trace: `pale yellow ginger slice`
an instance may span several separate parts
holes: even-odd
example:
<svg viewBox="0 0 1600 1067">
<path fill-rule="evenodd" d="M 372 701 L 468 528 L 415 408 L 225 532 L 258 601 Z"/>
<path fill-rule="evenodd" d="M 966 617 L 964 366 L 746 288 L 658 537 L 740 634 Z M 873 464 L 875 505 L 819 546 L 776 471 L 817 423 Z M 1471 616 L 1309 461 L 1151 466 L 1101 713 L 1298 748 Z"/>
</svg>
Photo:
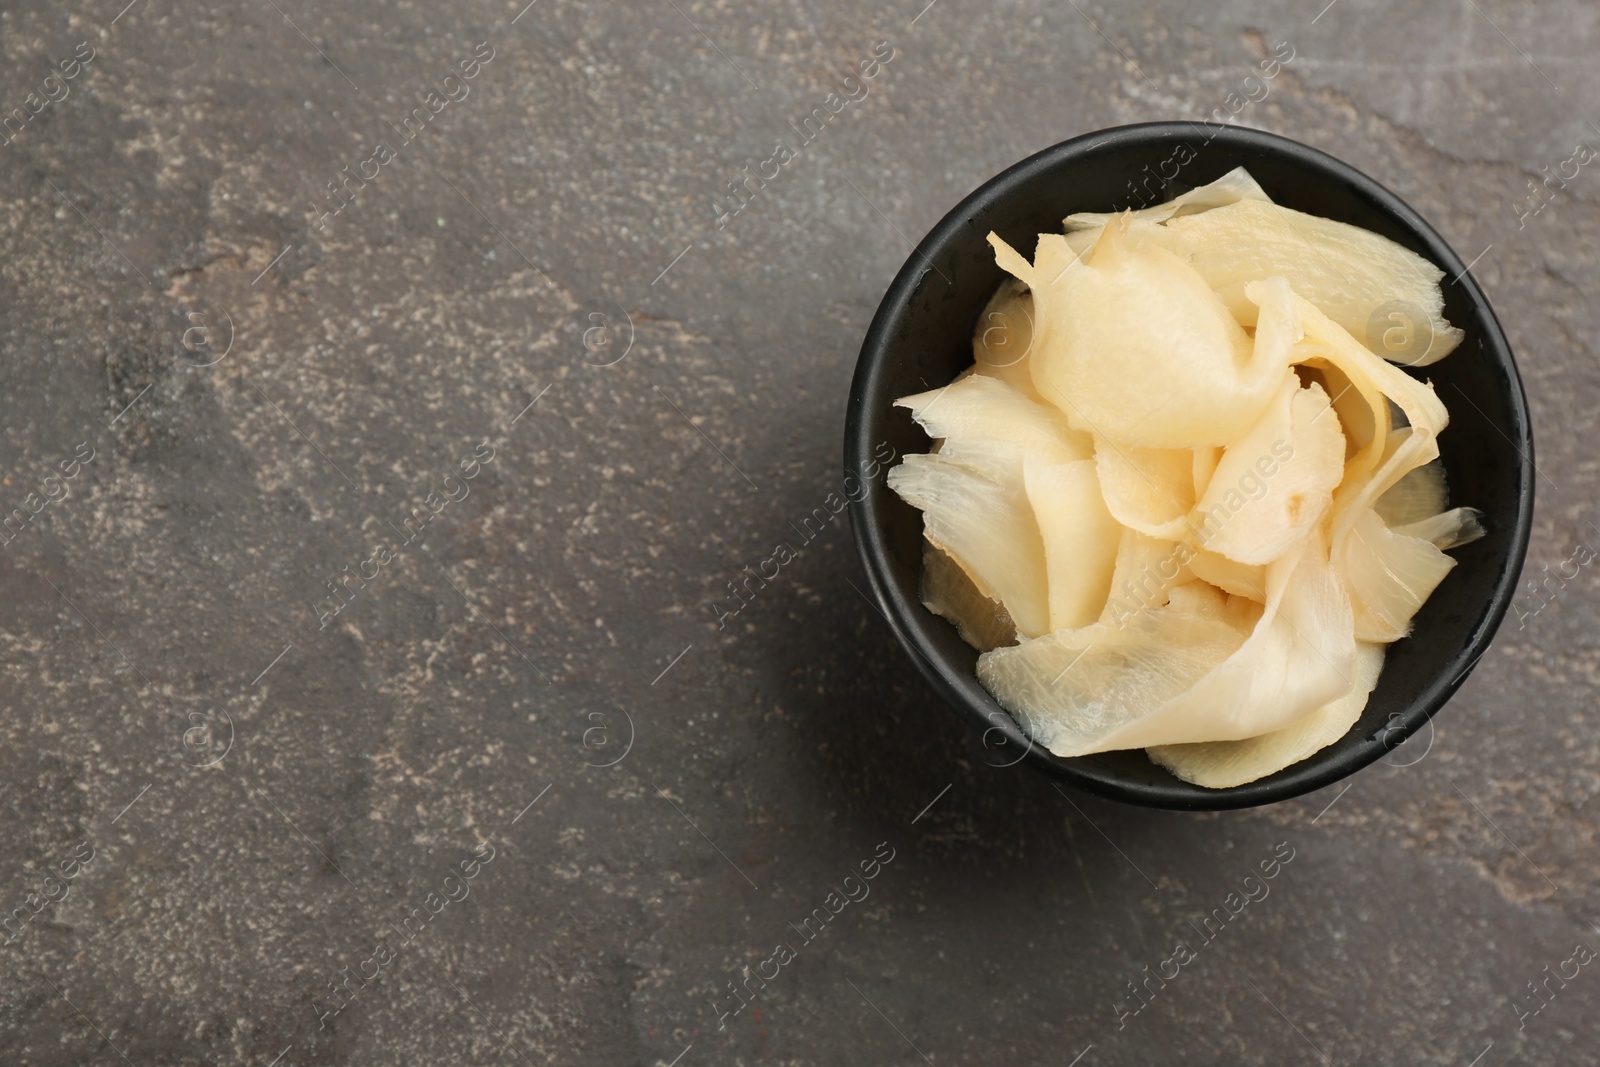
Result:
<svg viewBox="0 0 1600 1067">
<path fill-rule="evenodd" d="M 1074 427 L 1119 443 L 1160 449 L 1226 445 L 1241 436 L 1260 416 L 1288 369 L 1281 359 L 1257 360 L 1251 340 L 1203 279 L 1177 257 L 1159 248 L 1127 243 L 1125 220 L 1108 225 L 1094 247 L 1081 258 L 1074 255 L 1061 235 L 1040 235 L 1033 265 L 991 233 L 998 264 L 1028 284 L 1034 299 L 1034 350 L 1030 356 L 1034 384 L 1042 396 L 1062 410 Z"/>
<path fill-rule="evenodd" d="M 1189 571 L 1194 577 L 1215 586 L 1231 595 L 1242 597 L 1264 604 L 1266 600 L 1266 566 L 1244 564 L 1212 552 L 1202 550 L 1193 553 L 1188 562 Z"/>
<path fill-rule="evenodd" d="M 1361 717 L 1379 677 L 1387 648 L 1383 644 L 1358 643 L 1352 684 L 1345 694 L 1277 731 L 1241 740 L 1154 746 L 1146 750 L 1151 760 L 1185 781 L 1207 788 L 1230 788 L 1263 778 L 1304 760 L 1344 737 Z"/>
<path fill-rule="evenodd" d="M 1052 405 L 1036 402 L 998 378 L 973 373 L 947 386 L 899 399 L 894 405 L 907 408 L 929 436 L 942 441 L 939 452 L 947 458 L 997 475 L 1020 475 L 1023 457 L 1028 454 L 1054 463 L 1093 456 L 1092 437 L 1071 428 L 1063 414 Z"/>
<path fill-rule="evenodd" d="M 1396 368 L 1380 360 L 1323 315 L 1311 320 L 1314 330 L 1307 332 L 1307 306 L 1282 278 L 1273 278 L 1251 284 L 1250 295 L 1259 308 L 1257 342 L 1290 346 L 1288 357 L 1308 379 L 1319 380 L 1334 409 L 1329 418 L 1338 418 L 1342 433 L 1347 434 L 1342 492 L 1364 485 L 1391 451 L 1392 417 L 1388 390 L 1425 388 Z"/>
<path fill-rule="evenodd" d="M 1188 513 L 1194 505 L 1194 453 L 1187 449 L 1157 449 L 1118 445 L 1104 438 L 1095 437 L 1095 463 L 1107 510 L 1124 526 L 1155 538 L 1173 540 L 1182 539 L 1188 531 Z"/>
<path fill-rule="evenodd" d="M 1249 282 L 1284 276 L 1297 291 L 1384 358 L 1403 365 L 1425 366 L 1445 357 L 1460 343 L 1464 333 L 1444 319 L 1441 283 L 1444 272 L 1424 258 L 1378 233 L 1274 204 L 1242 167 L 1167 203 L 1129 213 L 1143 240 L 1160 246 L 1185 259 L 1224 300 L 1243 326 L 1256 322 L 1257 306 L 1244 291 Z M 1078 213 L 1065 219 L 1071 248 L 1087 249 L 1116 214 Z"/>
<path fill-rule="evenodd" d="M 1287 277 L 1293 289 L 1390 362 L 1423 367 L 1447 356 L 1459 343 L 1464 334 L 1445 319 L 1440 284 L 1444 272 L 1422 257 L 1377 233 L 1259 200 L 1242 200 L 1211 210 L 1174 218 L 1161 227 L 1173 235 L 1175 247 L 1187 253 L 1188 261 L 1246 326 L 1254 321 L 1255 304 L 1244 290 L 1252 282 L 1275 276 Z"/>
<path fill-rule="evenodd" d="M 1484 535 L 1481 512 L 1474 508 L 1462 507 L 1446 510 L 1448 491 L 1442 461 L 1436 460 L 1408 472 L 1376 501 L 1374 509 L 1388 527 L 1396 533 L 1428 540 L 1443 551 L 1477 540 Z"/>
<path fill-rule="evenodd" d="M 1344 477 L 1345 444 L 1339 423 L 1320 384 L 1299 388 L 1298 379 L 1291 375 L 1262 419 L 1245 436 L 1225 450 L 1205 494 L 1195 507 L 1193 520 L 1205 548 L 1243 564 L 1266 565 L 1299 544 L 1330 509 L 1334 490 Z"/>
<path fill-rule="evenodd" d="M 1240 739 L 1279 729 L 1332 700 L 1349 688 L 1354 668 L 1355 643 L 1351 604 L 1343 585 L 1329 563 L 1322 537 L 1314 533 L 1299 549 L 1267 566 L 1267 603 L 1247 641 L 1223 663 L 1183 693 L 1101 740 L 1106 748 L 1142 748 L 1157 744 Z"/>
<path fill-rule="evenodd" d="M 1059 631 L 979 656 L 978 678 L 1001 705 L 1014 714 L 1031 737 L 1057 755 L 1079 755 L 1108 749 L 1102 741 L 1152 709 L 1180 696 L 1240 648 L 1250 633 L 1247 620 L 1229 612 L 1225 596 L 1199 582 L 1172 589 L 1172 602 L 1134 615 L 1123 623 L 1104 621 L 1081 629 Z"/>
<path fill-rule="evenodd" d="M 1368 383 L 1368 392 L 1364 393 L 1340 369 L 1323 359 L 1310 354 L 1318 350 L 1316 346 L 1301 343 L 1291 357 L 1302 380 L 1319 383 L 1330 400 L 1345 438 L 1346 463 L 1358 455 L 1365 457 L 1365 470 L 1370 470 L 1380 456 L 1382 445 L 1374 446 L 1374 439 L 1388 432 L 1392 418 L 1387 402 L 1376 388 Z"/>
<path fill-rule="evenodd" d="M 1151 221 L 1140 219 L 1136 213 L 1131 213 L 1125 221 L 1126 230 L 1125 239 L 1130 247 L 1151 247 L 1170 252 L 1186 262 L 1190 253 L 1185 243 L 1180 242 L 1163 226 Z M 1104 235 L 1104 228 L 1098 226 L 1092 229 L 1069 231 L 1064 238 L 1068 250 L 1076 256 L 1081 257 L 1089 253 Z"/>
<path fill-rule="evenodd" d="M 1449 419 L 1433 388 L 1374 355 L 1340 326 L 1297 294 L 1291 295 L 1308 343 L 1317 347 L 1320 357 L 1340 369 L 1363 393 L 1377 391 L 1398 407 L 1409 425 L 1375 436 L 1371 445 L 1346 464 L 1346 476 L 1336 493 L 1331 514 L 1331 551 L 1353 605 L 1357 637 L 1370 641 L 1393 641 L 1408 634 L 1415 611 L 1455 564 L 1427 537 L 1412 537 L 1390 530 L 1374 507 L 1412 472 L 1433 463 L 1439 457 L 1437 436 Z M 1254 298 L 1271 299 L 1258 282 L 1250 286 Z"/>
<path fill-rule="evenodd" d="M 1122 622 L 1137 612 L 1166 605 L 1171 588 L 1193 580 L 1186 563 L 1193 550 L 1177 541 L 1153 537 L 1125 527 L 1121 532 L 1107 601 L 1098 621 Z"/>
<path fill-rule="evenodd" d="M 1374 510 L 1367 509 L 1359 515 L 1350 535 L 1343 542 L 1336 559 L 1355 608 L 1355 632 L 1358 640 L 1392 642 L 1409 634 L 1413 616 L 1457 562 L 1431 540 L 1390 529 Z"/>
<path fill-rule="evenodd" d="M 1399 535 L 1414 537 L 1429 541 L 1443 551 L 1480 539 L 1486 532 L 1482 524 L 1482 511 L 1468 507 L 1460 507 L 1416 521 L 1402 524 L 1389 523 L 1391 531 Z"/>
<path fill-rule="evenodd" d="M 1329 397 L 1346 439 L 1345 475 L 1335 496 L 1336 500 L 1352 487 L 1364 486 L 1396 442 L 1392 438 L 1409 431 L 1408 427 L 1396 424 L 1394 411 L 1381 389 L 1369 378 L 1358 372 L 1353 380 L 1330 361 L 1334 354 L 1329 347 L 1312 341 L 1304 341 L 1296 346 L 1293 356 L 1298 374 L 1304 379 L 1319 382 Z M 1345 383 L 1336 390 L 1331 387 Z"/>
<path fill-rule="evenodd" d="M 1106 621 L 985 653 L 979 660 L 979 678 L 1002 706 L 1027 720 L 1031 734 L 1058 756 L 1071 756 L 1161 744 L 1240 739 L 1281 729 L 1346 692 L 1354 682 L 1355 648 L 1350 602 L 1328 561 L 1320 536 L 1314 536 L 1298 551 L 1268 566 L 1268 600 L 1251 627 L 1246 621 L 1251 604 L 1196 581 L 1172 589 L 1167 605 L 1144 611 L 1120 622 Z M 1189 603 L 1192 590 L 1204 590 L 1217 603 L 1209 609 Z"/>
<path fill-rule="evenodd" d="M 1270 198 L 1244 167 L 1237 167 L 1213 182 L 1189 191 L 1160 204 L 1127 213 L 1135 220 L 1149 222 L 1164 222 L 1176 216 L 1191 214 L 1233 204 L 1241 200 L 1254 200 L 1270 203 Z M 1097 230 L 1116 217 L 1117 213 L 1085 213 L 1070 214 L 1063 222 L 1067 233 Z"/>
<path fill-rule="evenodd" d="M 1024 484 L 1043 538 L 1047 577 L 1050 630 L 1074 629 L 1091 624 L 1100 614 L 1106 602 L 1121 539 L 1121 528 L 1106 507 L 1094 462 L 1085 459 L 1055 464 L 1029 457 L 1024 468 Z"/>
<path fill-rule="evenodd" d="M 937 454 L 909 457 L 889 474 L 889 486 L 924 513 L 925 534 L 930 542 L 950 555 L 986 597 L 1000 603 L 1022 636 L 1035 636 L 1049 630 L 1049 603 L 1043 545 L 1024 482 L 1024 460 L 1045 463 L 1087 461 L 1092 454 L 1092 439 L 1072 429 L 1057 408 L 1034 402 L 998 378 L 972 374 L 948 386 L 898 400 L 939 444 Z"/>
<path fill-rule="evenodd" d="M 1000 604 L 984 596 L 960 565 L 945 552 L 925 541 L 920 594 L 923 603 L 930 611 L 951 621 L 965 642 L 980 652 L 1016 643 L 1015 625 Z"/>
<path fill-rule="evenodd" d="M 1360 513 L 1369 508 L 1407 473 L 1439 457 L 1437 435 L 1448 424 L 1448 413 L 1430 385 L 1410 377 L 1404 370 L 1375 356 L 1344 329 L 1296 293 L 1289 296 L 1304 331 L 1306 344 L 1296 346 L 1296 350 L 1326 361 L 1339 368 L 1364 395 L 1379 394 L 1393 402 L 1405 414 L 1409 433 L 1377 433 L 1369 446 L 1346 464 L 1346 477 L 1334 497 L 1332 543 L 1336 552 Z M 1270 300 L 1270 290 L 1261 282 L 1249 286 L 1253 300 Z"/>
<path fill-rule="evenodd" d="M 1387 524 L 1394 528 L 1439 515 L 1446 510 L 1448 491 L 1442 462 L 1436 459 L 1407 473 L 1375 501 L 1374 507 Z"/>
<path fill-rule="evenodd" d="M 1192 474 L 1192 498 L 1197 501 L 1205 494 L 1223 451 L 1220 447 L 1211 446 L 1192 450 L 1193 457 Z"/>
<path fill-rule="evenodd" d="M 1001 379 L 1032 400 L 1042 401 L 1033 384 L 1029 356 L 1033 343 L 1033 303 L 1031 294 L 1021 281 L 1013 278 L 1002 283 L 980 316 L 974 330 L 973 344 L 976 373 Z"/>
<path fill-rule="evenodd" d="M 1020 468 L 1010 477 L 977 470 L 952 460 L 942 453 L 909 455 L 886 475 L 890 488 L 923 512 L 925 538 L 956 560 L 983 596 L 1001 603 L 1021 636 L 1037 636 L 1049 631 L 1047 580 L 1043 545 L 1033 511 L 1026 494 Z"/>
</svg>

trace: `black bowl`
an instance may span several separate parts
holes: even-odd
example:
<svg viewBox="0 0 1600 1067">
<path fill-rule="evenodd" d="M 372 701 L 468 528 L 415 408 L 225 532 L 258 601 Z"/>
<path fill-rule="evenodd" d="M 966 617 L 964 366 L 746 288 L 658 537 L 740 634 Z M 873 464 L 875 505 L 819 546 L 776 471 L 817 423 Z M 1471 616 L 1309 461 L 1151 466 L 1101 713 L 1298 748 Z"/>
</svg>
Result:
<svg viewBox="0 0 1600 1067">
<path fill-rule="evenodd" d="M 897 636 L 935 691 L 980 729 L 995 766 L 1025 761 L 1083 789 L 1120 801 L 1173 809 L 1227 809 L 1284 800 L 1323 787 L 1375 761 L 1421 729 L 1415 747 L 1424 749 L 1429 719 L 1453 694 L 1487 648 L 1511 601 L 1529 538 L 1533 503 L 1532 439 L 1525 399 L 1510 349 L 1489 303 L 1460 258 L 1416 212 L 1374 180 L 1322 152 L 1284 138 L 1245 128 L 1170 121 L 1113 128 L 1060 143 L 1009 168 L 974 191 L 922 240 L 886 293 L 864 341 L 851 389 L 845 441 L 845 474 L 865 484 L 852 498 L 852 526 L 874 594 Z M 1377 687 L 1359 723 L 1341 741 L 1272 776 L 1230 789 L 1206 789 L 1179 780 L 1135 750 L 1063 759 L 1031 743 L 975 678 L 976 652 L 918 600 L 922 553 L 922 515 L 888 489 L 881 474 L 883 456 L 927 451 L 931 441 L 893 399 L 948 383 L 974 360 L 970 342 L 977 317 L 1004 277 L 985 238 L 991 230 L 1019 249 L 1031 249 L 1039 232 L 1060 232 L 1066 214 L 1147 206 L 1211 181 L 1243 164 L 1279 204 L 1370 229 L 1408 247 L 1445 270 L 1445 316 L 1466 334 L 1457 351 L 1418 375 L 1433 381 L 1453 420 L 1439 440 L 1453 504 L 1481 508 L 1488 536 L 1451 552 L 1459 563 L 1417 614 L 1412 635 L 1391 646 Z M 1409 747 L 1392 762 L 1408 763 L 1417 758 Z"/>
</svg>

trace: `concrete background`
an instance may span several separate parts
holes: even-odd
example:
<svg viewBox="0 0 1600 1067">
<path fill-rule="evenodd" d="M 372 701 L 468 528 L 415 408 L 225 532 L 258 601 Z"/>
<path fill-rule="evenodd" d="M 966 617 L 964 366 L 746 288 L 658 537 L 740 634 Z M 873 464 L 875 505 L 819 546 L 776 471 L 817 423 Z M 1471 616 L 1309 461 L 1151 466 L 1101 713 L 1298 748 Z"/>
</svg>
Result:
<svg viewBox="0 0 1600 1067">
<path fill-rule="evenodd" d="M 1540 502 L 1528 578 L 1594 544 L 1598 176 L 1591 167 L 1537 201 L 1527 186 L 1599 133 L 1594 5 L 1470 0 L 1114 4 L 1013 2 L 535 4 L 22 2 L 0 10 L 0 114 L 23 109 L 0 153 L 0 513 L 27 508 L 0 548 L 0 943 L 0 1062 L 20 1064 L 1191 1064 L 1580 1062 L 1600 1042 L 1600 974 L 1574 950 L 1599 945 L 1595 569 L 1584 568 L 1548 603 L 1527 599 L 1433 731 L 1340 787 L 1268 809 L 1209 817 L 1140 811 L 1063 793 L 1032 772 L 994 769 L 922 685 L 869 603 L 842 518 L 720 632 L 713 604 L 836 487 L 844 400 L 856 350 L 879 296 L 915 240 L 967 191 L 1014 160 L 1077 133 L 1134 120 L 1211 117 L 1280 44 L 1295 58 L 1237 118 L 1343 156 L 1411 200 L 1475 264 L 1520 357 L 1540 440 Z M 870 88 L 721 228 L 718 198 L 883 41 L 894 51 Z M 1280 846 L 1293 860 L 1147 1004 L 1127 993 Z M 813 942 L 791 930 L 876 851 L 894 858 Z M 737 1015 L 728 985 L 786 939 L 800 949 Z M 382 143 L 395 154 L 335 217 L 325 189 Z M 407 143 L 401 121 L 443 90 L 434 117 Z M 372 577 L 338 602 L 327 584 L 359 570 Z M 472 80 L 442 82 L 486 42 Z M 1537 1001 L 1525 983 L 1578 970 Z"/>
</svg>

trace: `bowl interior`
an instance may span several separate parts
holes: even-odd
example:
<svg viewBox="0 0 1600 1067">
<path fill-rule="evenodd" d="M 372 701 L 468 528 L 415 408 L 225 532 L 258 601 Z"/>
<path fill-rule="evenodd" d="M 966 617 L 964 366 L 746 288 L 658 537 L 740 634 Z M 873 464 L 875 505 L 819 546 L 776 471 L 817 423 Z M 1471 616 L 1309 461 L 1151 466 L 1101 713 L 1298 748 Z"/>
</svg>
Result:
<svg viewBox="0 0 1600 1067">
<path fill-rule="evenodd" d="M 1039 232 L 1059 232 L 1068 213 L 1149 206 L 1244 165 L 1278 204 L 1377 231 L 1443 268 L 1446 318 L 1466 333 L 1456 352 L 1416 375 L 1432 381 L 1452 420 L 1439 440 L 1452 503 L 1482 509 L 1487 536 L 1450 553 L 1459 563 L 1418 613 L 1411 636 L 1391 646 L 1377 687 L 1358 725 L 1337 744 L 1268 778 L 1231 789 L 1209 790 L 1180 781 L 1136 751 L 1062 760 L 1031 744 L 975 679 L 976 652 L 918 600 L 922 546 L 922 515 L 873 478 L 853 508 L 853 524 L 870 579 L 895 631 L 937 691 L 981 726 L 996 766 L 1023 758 L 1089 790 L 1120 800 L 1155 806 L 1196 809 L 1238 807 L 1281 800 L 1321 787 L 1382 756 L 1410 734 L 1418 739 L 1393 761 L 1412 762 L 1432 740 L 1427 719 L 1450 697 L 1482 653 L 1510 602 L 1526 547 L 1532 512 L 1532 445 L 1522 388 L 1508 347 L 1488 303 L 1459 258 L 1425 222 L 1394 195 L 1348 166 L 1303 145 L 1256 131 L 1191 123 L 1160 123 L 1106 130 L 1055 146 L 1007 170 L 969 196 L 925 238 L 889 289 L 865 340 L 852 391 L 846 440 L 846 472 L 857 477 L 887 444 L 896 456 L 928 450 L 930 440 L 893 399 L 948 383 L 972 362 L 971 338 L 978 315 L 1004 277 L 985 239 L 991 230 L 1028 255 Z"/>
</svg>

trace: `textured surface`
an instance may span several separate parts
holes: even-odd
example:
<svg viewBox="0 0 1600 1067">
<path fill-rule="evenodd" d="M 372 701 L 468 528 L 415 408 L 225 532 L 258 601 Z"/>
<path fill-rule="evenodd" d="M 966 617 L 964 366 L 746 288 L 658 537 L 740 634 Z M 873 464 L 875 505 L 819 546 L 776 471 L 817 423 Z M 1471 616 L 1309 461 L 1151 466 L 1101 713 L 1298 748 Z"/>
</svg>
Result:
<svg viewBox="0 0 1600 1067">
<path fill-rule="evenodd" d="M 907 3 L 399 4 L 51 5 L 25 0 L 0 13 L 0 113 L 15 113 L 0 158 L 0 513 L 0 803 L 0 1062 L 23 1064 L 929 1063 L 1577 1063 L 1600 1042 L 1600 975 L 1574 946 L 1599 947 L 1595 601 L 1595 403 L 1600 176 L 1590 166 L 1536 198 L 1528 186 L 1595 138 L 1597 12 L 1572 0 L 1532 10 L 1503 2 L 1182 4 Z M 1208 818 L 1131 810 L 1061 791 L 979 749 L 930 698 L 868 602 L 843 518 L 805 542 L 794 526 L 836 490 L 843 403 L 855 351 L 878 298 L 916 238 L 972 187 L 1023 155 L 1089 129 L 1143 119 L 1229 117 L 1296 137 L 1347 159 L 1410 199 L 1476 267 L 1521 358 L 1540 443 L 1540 506 L 1527 573 L 1555 591 L 1524 600 L 1438 727 L 1343 786 L 1275 808 Z M 762 164 L 879 44 L 893 58 L 740 211 L 726 184 Z M 728 588 L 783 541 L 802 547 L 735 617 Z M 1236 917 L 1227 909 L 1273 849 L 1293 857 Z M 1160 969 L 1183 938 L 1195 957 L 1138 1001 L 1126 984 Z M 894 857 L 848 901 L 828 895 L 876 852 Z M 364 170 L 371 178 L 336 215 L 326 184 Z M 1245 81 L 1284 43 L 1295 56 L 1266 89 Z M 831 902 L 841 913 L 809 942 L 801 920 Z"/>
</svg>

